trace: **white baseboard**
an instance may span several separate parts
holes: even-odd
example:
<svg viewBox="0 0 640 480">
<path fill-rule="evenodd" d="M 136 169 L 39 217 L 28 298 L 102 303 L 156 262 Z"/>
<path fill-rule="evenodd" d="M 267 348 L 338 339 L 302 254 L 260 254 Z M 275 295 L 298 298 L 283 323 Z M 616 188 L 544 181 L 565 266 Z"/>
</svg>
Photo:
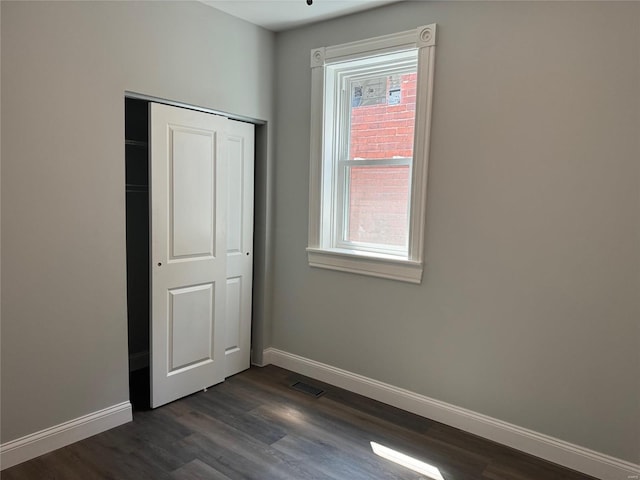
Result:
<svg viewBox="0 0 640 480">
<path fill-rule="evenodd" d="M 132 420 L 132 405 L 127 401 L 55 426 L 0 445 L 0 470 L 5 469 L 57 449 L 68 445 L 128 422 Z"/>
<path fill-rule="evenodd" d="M 624 480 L 640 478 L 640 465 L 635 464 L 524 428 L 406 390 L 328 365 L 273 348 L 266 348 L 263 354 L 263 365 L 272 364 L 339 387 L 468 432 L 603 480 Z"/>
</svg>

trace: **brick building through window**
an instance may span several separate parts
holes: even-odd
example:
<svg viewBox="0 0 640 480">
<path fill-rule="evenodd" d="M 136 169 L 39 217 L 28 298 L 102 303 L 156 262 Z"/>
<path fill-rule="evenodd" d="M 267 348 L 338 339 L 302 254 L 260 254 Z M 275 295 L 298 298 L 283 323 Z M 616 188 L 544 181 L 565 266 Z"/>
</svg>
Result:
<svg viewBox="0 0 640 480">
<path fill-rule="evenodd" d="M 379 243 L 402 246 L 407 244 L 410 185 L 410 165 L 353 166 L 349 170 L 349 216 L 348 241 L 356 242 Z M 416 99 L 417 73 L 407 73 L 396 79 L 391 76 L 387 77 L 385 97 L 376 104 L 356 105 L 361 102 L 352 102 L 350 122 L 349 160 L 399 159 L 413 158 L 413 151 Z"/>
</svg>

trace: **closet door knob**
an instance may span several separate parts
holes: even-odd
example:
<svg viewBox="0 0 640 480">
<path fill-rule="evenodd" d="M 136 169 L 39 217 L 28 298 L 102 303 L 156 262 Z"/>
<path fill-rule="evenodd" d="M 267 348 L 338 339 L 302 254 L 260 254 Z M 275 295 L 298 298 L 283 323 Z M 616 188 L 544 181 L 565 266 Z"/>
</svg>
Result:
<svg viewBox="0 0 640 480">
<path fill-rule="evenodd" d="M 162 266 L 162 264 L 163 263 L 159 262 L 157 264 L 158 267 Z"/>
</svg>

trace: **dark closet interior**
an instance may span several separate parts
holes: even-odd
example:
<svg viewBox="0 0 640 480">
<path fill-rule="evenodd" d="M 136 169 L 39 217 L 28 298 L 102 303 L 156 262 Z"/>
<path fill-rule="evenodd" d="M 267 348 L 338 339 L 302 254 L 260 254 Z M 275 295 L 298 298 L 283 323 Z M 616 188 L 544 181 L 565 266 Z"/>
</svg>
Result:
<svg viewBox="0 0 640 480">
<path fill-rule="evenodd" d="M 125 147 L 126 177 L 126 218 L 127 284 L 128 336 L 130 399 L 135 410 L 150 408 L 149 332 L 150 310 L 149 206 L 149 186 L 148 101 L 130 98 L 125 98 Z"/>
</svg>

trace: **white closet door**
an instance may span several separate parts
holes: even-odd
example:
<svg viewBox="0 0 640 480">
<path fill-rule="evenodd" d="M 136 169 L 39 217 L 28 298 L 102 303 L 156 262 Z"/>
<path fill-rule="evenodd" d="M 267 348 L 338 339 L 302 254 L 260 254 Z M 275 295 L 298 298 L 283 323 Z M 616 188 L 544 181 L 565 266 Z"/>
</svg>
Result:
<svg viewBox="0 0 640 480">
<path fill-rule="evenodd" d="M 228 377 L 250 367 L 250 349 L 253 248 L 253 207 L 254 185 L 254 125 L 227 119 L 223 144 L 227 162 L 226 166 L 227 178 L 227 310 L 225 325 L 226 334 L 225 353 L 225 376 Z"/>
<path fill-rule="evenodd" d="M 227 298 L 227 183 L 221 143 L 226 118 L 180 108 L 150 103 L 151 270 L 151 407 L 156 407 L 223 381 L 225 377 L 225 340 L 224 323 Z"/>
</svg>

